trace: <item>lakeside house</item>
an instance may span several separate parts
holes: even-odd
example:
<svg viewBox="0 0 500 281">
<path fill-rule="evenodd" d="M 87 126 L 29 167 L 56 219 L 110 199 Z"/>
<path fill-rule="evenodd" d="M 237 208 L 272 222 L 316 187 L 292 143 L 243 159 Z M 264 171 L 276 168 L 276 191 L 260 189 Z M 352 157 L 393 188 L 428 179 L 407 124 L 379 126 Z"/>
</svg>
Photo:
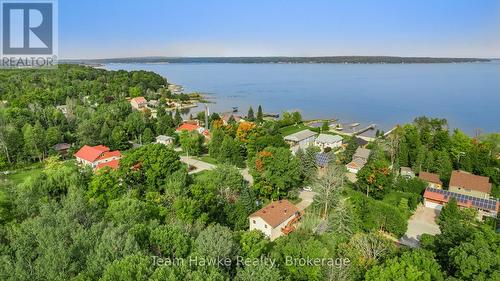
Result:
<svg viewBox="0 0 500 281">
<path fill-rule="evenodd" d="M 479 198 L 489 199 L 491 191 L 492 185 L 489 181 L 488 177 L 476 175 L 463 171 L 456 170 L 452 172 L 449 184 L 449 191 L 465 195 L 467 195 Z"/>
<path fill-rule="evenodd" d="M 148 102 L 147 101 L 144 97 L 140 96 L 142 97 L 136 97 L 131 99 L 130 102 L 131 105 L 133 110 L 140 110 L 147 107 Z"/>
<path fill-rule="evenodd" d="M 427 187 L 424 193 L 424 207 L 431 208 L 440 211 L 443 207 L 447 203 L 453 198 L 457 201 L 457 205 L 463 208 L 473 208 L 478 211 L 478 215 L 481 220 L 483 216 L 486 216 L 496 218 L 500 207 L 500 202 L 494 199 L 490 199 L 480 198 L 451 191 L 429 187 Z"/>
<path fill-rule="evenodd" d="M 422 170 L 419 174 L 419 179 L 427 183 L 429 187 L 438 189 L 442 189 L 442 186 L 443 184 L 438 174 L 431 173 L 423 171 Z"/>
<path fill-rule="evenodd" d="M 209 130 L 204 128 L 204 127 L 199 126 L 197 122 L 196 122 L 187 121 L 182 124 L 176 129 L 176 132 L 179 133 L 183 131 L 191 132 L 196 131 L 201 134 L 205 137 L 209 137 L 211 135 L 210 134 Z"/>
<path fill-rule="evenodd" d="M 259 230 L 262 232 L 272 241 L 285 234 L 287 234 L 294 230 L 294 223 L 297 222 L 301 215 L 297 207 L 287 200 L 279 200 L 271 203 L 259 210 L 249 216 L 250 230 Z"/>
<path fill-rule="evenodd" d="M 310 146 L 314 143 L 317 133 L 313 132 L 313 131 L 306 129 L 284 137 L 284 139 L 291 147 L 298 146 L 298 148 L 306 148 Z"/>
<path fill-rule="evenodd" d="M 349 172 L 356 174 L 362 169 L 367 162 L 371 152 L 371 150 L 364 148 L 358 147 L 356 150 L 355 154 L 354 154 L 351 162 L 346 165 L 346 169 L 347 168 Z"/>
<path fill-rule="evenodd" d="M 245 121 L 241 118 L 242 117 L 232 113 L 222 113 L 221 116 L 220 116 L 223 122 L 223 125 L 228 125 L 232 117 L 234 119 L 236 123 L 239 123 Z"/>
<path fill-rule="evenodd" d="M 341 147 L 342 145 L 343 138 L 342 137 L 338 135 L 325 134 L 321 134 L 314 140 L 314 145 L 324 150 L 327 148 L 333 149 Z"/>
<path fill-rule="evenodd" d="M 164 135 L 160 135 L 156 137 L 156 143 L 166 145 L 173 145 L 174 143 L 174 138 L 169 136 Z"/>
<path fill-rule="evenodd" d="M 410 178 L 414 178 L 415 176 L 415 174 L 411 168 L 407 167 L 400 167 L 400 175 L 403 177 Z"/>
<path fill-rule="evenodd" d="M 96 170 L 105 167 L 110 167 L 114 169 L 118 168 L 119 164 L 119 160 L 122 156 L 120 150 L 110 151 L 109 147 L 102 145 L 92 146 L 84 145 L 79 151 L 74 154 L 77 162 L 81 165 L 85 166 L 89 166 Z"/>
</svg>

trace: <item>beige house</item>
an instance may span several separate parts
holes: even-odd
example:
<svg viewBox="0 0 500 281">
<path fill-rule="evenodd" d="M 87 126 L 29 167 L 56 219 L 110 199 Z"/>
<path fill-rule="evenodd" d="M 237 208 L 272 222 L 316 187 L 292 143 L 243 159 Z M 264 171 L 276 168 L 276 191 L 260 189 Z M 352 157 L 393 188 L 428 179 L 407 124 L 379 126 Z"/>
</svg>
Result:
<svg viewBox="0 0 500 281">
<path fill-rule="evenodd" d="M 489 199 L 492 186 L 493 185 L 489 182 L 489 178 L 487 177 L 475 175 L 464 171 L 453 171 L 451 175 L 449 186 L 449 191 L 455 192 L 461 194 L 479 198 Z"/>
<path fill-rule="evenodd" d="M 156 143 L 166 145 L 172 145 L 174 142 L 174 138 L 169 136 L 164 135 L 160 135 L 156 137 Z"/>
<path fill-rule="evenodd" d="M 364 148 L 358 147 L 354 155 L 353 156 L 352 161 L 346 165 L 346 169 L 347 168 L 349 172 L 356 174 L 362 169 L 367 162 L 371 152 L 371 150 Z"/>
<path fill-rule="evenodd" d="M 131 105 L 133 110 L 139 110 L 143 108 L 146 108 L 148 103 L 146 99 L 143 97 L 135 97 L 130 100 Z"/>
<path fill-rule="evenodd" d="M 284 234 L 287 234 L 293 230 L 293 223 L 300 218 L 300 212 L 296 206 L 287 200 L 279 200 L 271 203 L 259 210 L 249 216 L 250 230 L 259 230 L 265 234 L 272 241 Z"/>
<path fill-rule="evenodd" d="M 438 174 L 431 173 L 423 171 L 422 170 L 419 174 L 419 179 L 427 183 L 429 187 L 438 189 L 442 189 L 442 185 L 443 185 Z"/>
<path fill-rule="evenodd" d="M 403 177 L 410 178 L 414 178 L 415 176 L 415 174 L 411 168 L 407 167 L 401 167 L 400 170 L 400 175 Z"/>
</svg>

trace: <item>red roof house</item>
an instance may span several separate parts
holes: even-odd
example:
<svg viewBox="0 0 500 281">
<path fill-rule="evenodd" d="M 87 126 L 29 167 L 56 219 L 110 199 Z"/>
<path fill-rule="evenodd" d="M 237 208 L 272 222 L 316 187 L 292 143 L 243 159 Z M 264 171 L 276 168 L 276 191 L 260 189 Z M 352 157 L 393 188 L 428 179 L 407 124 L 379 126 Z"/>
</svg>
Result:
<svg viewBox="0 0 500 281">
<path fill-rule="evenodd" d="M 181 124 L 176 130 L 176 132 L 180 132 L 185 131 L 189 132 L 196 131 L 206 137 L 209 137 L 210 135 L 209 130 L 208 130 L 203 127 L 199 126 L 200 125 L 184 122 L 186 123 Z"/>
<path fill-rule="evenodd" d="M 121 158 L 121 154 L 119 150 L 114 151 L 110 151 L 109 147 L 102 145 L 92 146 L 84 145 L 79 151 L 74 154 L 75 158 L 76 158 L 77 162 L 83 165 L 90 166 L 93 168 L 97 168 L 100 164 L 104 164 L 115 160 L 119 160 Z"/>
</svg>

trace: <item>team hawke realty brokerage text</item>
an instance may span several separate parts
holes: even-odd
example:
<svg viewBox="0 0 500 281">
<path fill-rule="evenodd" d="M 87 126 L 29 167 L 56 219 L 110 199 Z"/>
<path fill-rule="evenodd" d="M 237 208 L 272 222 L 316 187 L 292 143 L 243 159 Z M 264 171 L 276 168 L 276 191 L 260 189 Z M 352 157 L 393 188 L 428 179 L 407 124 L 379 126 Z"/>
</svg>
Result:
<svg viewBox="0 0 500 281">
<path fill-rule="evenodd" d="M 224 267 L 231 267 L 234 263 L 238 266 L 256 266 L 261 265 L 268 266 L 272 268 L 276 267 L 277 263 L 276 259 L 266 257 L 254 258 L 246 258 L 238 255 L 235 260 L 227 257 L 212 258 L 202 257 L 196 257 L 196 256 L 185 258 L 170 258 L 155 256 L 151 256 L 153 265 L 157 267 L 166 266 L 180 266 L 185 265 L 203 267 L 209 266 Z M 350 260 L 347 258 L 322 258 L 300 257 L 300 258 L 289 256 L 285 256 L 284 265 L 287 266 L 312 267 L 323 267 L 327 266 L 330 267 L 343 268 L 350 264 Z"/>
</svg>

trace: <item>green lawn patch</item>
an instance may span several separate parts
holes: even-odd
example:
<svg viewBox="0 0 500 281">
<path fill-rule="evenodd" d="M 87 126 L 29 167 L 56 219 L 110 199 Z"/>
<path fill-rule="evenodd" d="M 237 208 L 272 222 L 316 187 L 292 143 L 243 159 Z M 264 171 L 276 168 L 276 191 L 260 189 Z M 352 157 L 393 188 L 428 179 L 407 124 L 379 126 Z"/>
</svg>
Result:
<svg viewBox="0 0 500 281">
<path fill-rule="evenodd" d="M 315 130 L 316 128 L 309 127 L 301 123 L 302 124 L 293 125 L 285 127 L 279 129 L 280 133 L 284 136 L 287 136 L 300 131 L 308 129 L 311 130 Z"/>
<path fill-rule="evenodd" d="M 196 157 L 197 160 L 211 164 L 215 165 L 219 164 L 218 163 L 216 159 L 209 156 L 202 156 L 200 157 Z"/>
</svg>

